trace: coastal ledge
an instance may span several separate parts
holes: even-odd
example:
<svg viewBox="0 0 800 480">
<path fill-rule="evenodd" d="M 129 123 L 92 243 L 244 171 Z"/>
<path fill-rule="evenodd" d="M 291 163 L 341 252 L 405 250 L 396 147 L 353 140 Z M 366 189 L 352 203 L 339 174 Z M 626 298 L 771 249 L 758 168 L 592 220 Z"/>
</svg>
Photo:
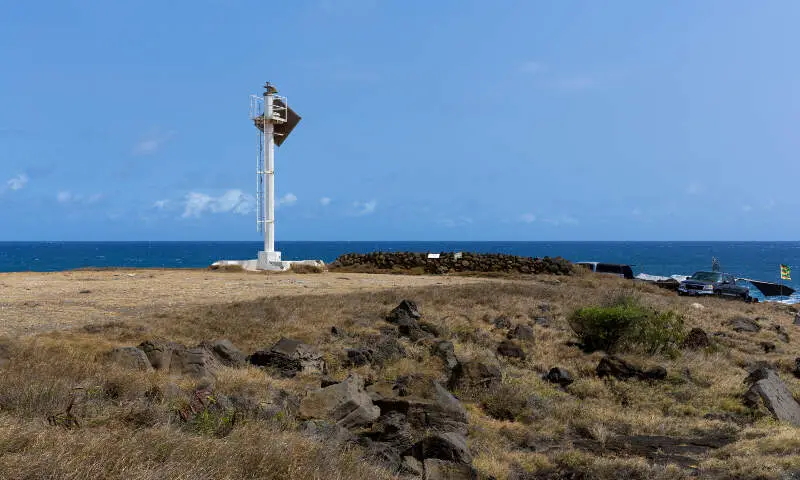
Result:
<svg viewBox="0 0 800 480">
<path fill-rule="evenodd" d="M 374 252 L 365 254 L 353 253 L 341 255 L 329 266 L 333 269 L 342 268 L 356 270 L 416 271 L 420 273 L 437 274 L 444 274 L 456 272 L 482 272 L 567 275 L 573 274 L 573 264 L 560 257 L 523 257 L 505 254 L 497 254 L 462 252 L 445 252 L 436 254 L 412 252 Z"/>
</svg>

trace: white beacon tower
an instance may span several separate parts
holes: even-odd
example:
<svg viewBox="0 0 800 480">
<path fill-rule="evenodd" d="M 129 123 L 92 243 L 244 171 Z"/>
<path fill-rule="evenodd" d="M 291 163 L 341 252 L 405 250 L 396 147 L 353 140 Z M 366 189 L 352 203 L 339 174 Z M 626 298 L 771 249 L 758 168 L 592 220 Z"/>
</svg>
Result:
<svg viewBox="0 0 800 480">
<path fill-rule="evenodd" d="M 290 267 L 289 262 L 282 262 L 281 252 L 275 250 L 275 162 L 274 155 L 276 146 L 280 147 L 299 121 L 301 117 L 288 107 L 287 98 L 277 95 L 278 91 L 271 83 L 267 82 L 262 95 L 250 95 L 250 118 L 258 129 L 257 188 L 257 230 L 264 233 L 264 250 L 258 253 L 257 270 L 284 270 Z"/>
</svg>

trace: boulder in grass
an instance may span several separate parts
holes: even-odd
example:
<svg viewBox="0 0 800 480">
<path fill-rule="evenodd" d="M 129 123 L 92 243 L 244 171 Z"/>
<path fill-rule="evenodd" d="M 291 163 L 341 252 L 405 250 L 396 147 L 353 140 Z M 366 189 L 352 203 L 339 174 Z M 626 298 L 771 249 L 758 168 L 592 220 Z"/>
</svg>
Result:
<svg viewBox="0 0 800 480">
<path fill-rule="evenodd" d="M 413 301 L 403 299 L 398 306 L 393 309 L 387 317 L 386 320 L 394 324 L 398 324 L 401 320 L 409 318 L 415 321 L 420 319 L 421 317 L 417 304 Z"/>
<path fill-rule="evenodd" d="M 498 354 L 505 357 L 516 358 L 521 360 L 525 360 L 526 356 L 524 351 L 520 345 L 515 342 L 511 340 L 504 340 L 498 345 L 497 350 Z"/>
<path fill-rule="evenodd" d="M 699 328 L 693 328 L 687 335 L 684 339 L 682 343 L 682 347 L 688 349 L 700 349 L 709 347 L 711 344 L 710 340 L 707 334 L 703 329 Z"/>
<path fill-rule="evenodd" d="M 515 328 L 508 333 L 507 338 L 530 342 L 534 341 L 534 332 L 533 328 L 527 325 L 522 324 L 518 324 Z"/>
<path fill-rule="evenodd" d="M 379 417 L 380 409 L 374 405 L 370 397 L 364 390 L 364 381 L 358 374 L 351 374 L 347 379 L 340 383 L 308 392 L 301 401 L 298 413 L 302 419 L 319 419 L 332 421 L 345 428 L 351 428 L 365 425 L 371 423 Z"/>
<path fill-rule="evenodd" d="M 502 374 L 500 370 L 497 366 L 475 360 L 466 362 L 459 362 L 453 370 L 448 385 L 451 390 L 464 390 L 486 388 L 496 388 L 502 383 Z"/>
<path fill-rule="evenodd" d="M 223 365 L 231 367 L 240 367 L 246 365 L 246 356 L 227 339 L 222 339 L 214 342 L 210 345 L 210 349 L 213 354 Z"/>
<path fill-rule="evenodd" d="M 423 460 L 432 458 L 469 465 L 472 464 L 472 457 L 468 447 L 466 439 L 463 435 L 453 432 L 438 433 L 428 436 L 417 443 L 411 448 L 410 453 L 419 460 Z"/>
<path fill-rule="evenodd" d="M 638 366 L 630 363 L 616 356 L 606 356 L 601 359 L 596 370 L 597 376 L 601 378 L 606 377 L 613 377 L 622 380 L 634 378 L 642 380 L 662 380 L 667 377 L 667 372 L 665 368 L 660 366 L 645 370 Z"/>
<path fill-rule="evenodd" d="M 740 317 L 735 317 L 728 321 L 728 324 L 732 330 L 740 333 L 744 332 L 749 333 L 756 333 L 760 331 L 761 327 L 758 322 L 752 319 L 742 316 L 738 316 Z"/>
<path fill-rule="evenodd" d="M 124 367 L 143 371 L 152 370 L 152 367 L 145 353 L 141 350 L 135 347 L 119 347 L 112 350 L 109 355 L 111 361 Z"/>
<path fill-rule="evenodd" d="M 170 361 L 169 373 L 173 375 L 185 375 L 200 379 L 205 378 L 207 379 L 215 377 L 219 363 L 207 349 L 201 346 L 183 349 L 173 349 Z"/>
<path fill-rule="evenodd" d="M 791 392 L 775 371 L 769 368 L 762 367 L 751 373 L 746 380 L 751 386 L 745 397 L 746 402 L 751 406 L 757 405 L 759 398 L 777 421 L 789 423 L 794 426 L 800 426 L 800 405 L 794 398 Z"/>
<path fill-rule="evenodd" d="M 143 351 L 154 369 L 159 370 L 169 370 L 171 360 L 172 352 L 178 345 L 165 342 L 161 342 L 153 340 L 147 340 L 139 344 L 138 348 Z"/>
<path fill-rule="evenodd" d="M 454 350 L 454 346 L 452 342 L 448 341 L 439 341 L 433 345 L 432 353 L 443 360 L 446 369 L 449 373 L 455 368 L 458 363 Z"/>
<path fill-rule="evenodd" d="M 299 341 L 282 337 L 279 341 L 267 350 L 260 350 L 252 354 L 248 359 L 251 364 L 258 366 L 270 367 L 274 369 L 282 376 L 290 378 L 301 372 L 318 373 L 325 373 L 325 364 L 321 354 L 314 348 Z"/>
<path fill-rule="evenodd" d="M 570 374 L 566 369 L 558 367 L 552 367 L 549 371 L 544 378 L 548 382 L 556 384 L 564 388 L 572 384 L 574 380 Z"/>
</svg>

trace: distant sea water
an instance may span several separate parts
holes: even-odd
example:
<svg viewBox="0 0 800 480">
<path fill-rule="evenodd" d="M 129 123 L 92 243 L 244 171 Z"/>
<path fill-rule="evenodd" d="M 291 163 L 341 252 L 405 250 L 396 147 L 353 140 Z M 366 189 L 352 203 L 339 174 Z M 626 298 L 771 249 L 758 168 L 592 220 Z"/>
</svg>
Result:
<svg viewBox="0 0 800 480">
<path fill-rule="evenodd" d="M 498 253 L 537 257 L 560 256 L 572 261 L 597 261 L 631 264 L 635 274 L 644 273 L 655 275 L 688 275 L 698 270 L 710 270 L 712 257 L 719 258 L 723 271 L 742 277 L 779 282 L 779 264 L 787 264 L 793 267 L 793 280 L 785 283 L 800 291 L 800 242 L 515 242 L 385 241 L 381 242 L 359 241 L 311 242 L 307 240 L 276 243 L 284 259 L 320 259 L 328 263 L 343 253 L 383 251 L 450 252 L 460 251 Z M 203 268 L 218 260 L 256 258 L 256 252 L 264 246 L 261 242 L 0 242 L 0 272 L 29 271 L 59 271 L 86 267 L 181 268 Z"/>
</svg>

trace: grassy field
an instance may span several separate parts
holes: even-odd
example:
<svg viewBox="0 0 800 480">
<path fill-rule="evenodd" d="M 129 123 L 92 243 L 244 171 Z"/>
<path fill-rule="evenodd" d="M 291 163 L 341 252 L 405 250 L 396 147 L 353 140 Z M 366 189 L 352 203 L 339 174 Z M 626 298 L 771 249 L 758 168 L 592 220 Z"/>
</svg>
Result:
<svg viewBox="0 0 800 480">
<path fill-rule="evenodd" d="M 124 300 L 124 309 L 110 309 L 116 278 L 110 273 L 92 283 L 91 293 L 71 294 L 80 305 L 63 307 L 70 321 L 60 320 L 57 303 L 36 321 L 31 304 L 50 305 L 51 283 L 68 292 L 79 287 L 56 275 L 39 277 L 42 298 L 4 300 L 3 321 L 19 314 L 37 328 L 7 329 L 0 346 L 0 402 L 0 477 L 9 479 L 58 478 L 316 478 L 321 479 L 394 478 L 374 462 L 364 462 L 359 447 L 329 444 L 299 434 L 290 401 L 319 386 L 319 377 L 305 374 L 291 379 L 273 377 L 254 367 L 221 369 L 212 388 L 215 394 L 247 399 L 256 404 L 273 406 L 270 417 L 223 418 L 221 413 L 187 423 L 178 415 L 198 386 L 196 381 L 155 371 L 131 371 L 109 363 L 103 355 L 115 346 L 134 346 L 149 338 L 191 344 L 225 337 L 245 353 L 270 345 L 283 336 L 302 340 L 323 352 L 332 378 L 341 379 L 354 370 L 370 381 L 393 380 L 402 375 L 447 381 L 443 362 L 424 344 L 401 339 L 407 356 L 386 365 L 345 368 L 344 349 L 364 345 L 386 325 L 385 315 L 404 298 L 417 301 L 425 321 L 438 327 L 441 337 L 453 341 L 458 360 L 479 359 L 501 367 L 503 386 L 492 392 L 456 392 L 469 410 L 469 443 L 476 469 L 485 478 L 749 478 L 778 478 L 800 470 L 800 431 L 775 422 L 766 411 L 744 408 L 742 401 L 748 368 L 762 361 L 775 365 L 792 392 L 800 393 L 800 381 L 790 374 L 800 353 L 800 333 L 793 330 L 794 313 L 788 306 L 685 298 L 649 285 L 585 274 L 572 277 L 539 276 L 508 278 L 348 275 L 351 289 L 337 272 L 290 276 L 216 272 L 182 273 L 183 288 L 192 288 L 200 298 L 191 300 L 162 284 L 157 288 L 144 279 Z M 634 297 L 645 306 L 682 315 L 686 328 L 701 327 L 712 337 L 712 346 L 699 350 L 682 349 L 677 355 L 624 353 L 623 358 L 644 365 L 664 365 L 669 375 L 661 381 L 598 379 L 595 370 L 603 352 L 587 353 L 569 343 L 576 338 L 567 321 L 577 308 L 604 304 L 620 293 Z M 725 435 L 733 442 L 700 454 L 692 465 L 676 465 L 610 447 L 616 439 L 636 435 L 694 438 Z M 526 360 L 497 357 L 495 348 L 506 336 L 507 328 L 496 328 L 493 321 L 504 315 L 514 324 L 533 325 L 535 340 L 522 342 Z M 576 380 L 564 390 L 539 378 L 554 365 L 568 370 Z M 736 333 L 725 322 L 738 315 L 757 320 L 763 329 L 756 333 Z M 247 294 L 226 297 L 230 282 L 248 284 Z M 775 343 L 775 350 L 766 354 L 762 342 Z M 13 273 L 0 282 L 13 283 Z"/>
</svg>

